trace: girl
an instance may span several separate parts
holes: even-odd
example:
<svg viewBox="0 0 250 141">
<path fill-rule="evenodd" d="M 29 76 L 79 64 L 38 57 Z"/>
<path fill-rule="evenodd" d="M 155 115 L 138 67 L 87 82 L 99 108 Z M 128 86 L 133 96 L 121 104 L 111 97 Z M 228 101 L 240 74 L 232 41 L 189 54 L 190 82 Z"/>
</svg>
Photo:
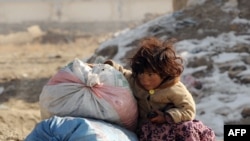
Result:
<svg viewBox="0 0 250 141">
<path fill-rule="evenodd" d="M 163 42 L 154 37 L 150 37 L 142 39 L 139 45 L 139 49 L 131 59 L 130 64 L 132 71 L 123 68 L 123 67 L 111 60 L 108 60 L 104 63 L 110 65 L 122 72 L 128 80 L 135 96 L 138 102 L 139 110 L 138 128 L 137 133 L 140 141 L 211 141 L 215 141 L 215 135 L 213 131 L 202 123 L 201 121 L 195 120 L 195 116 L 196 112 L 195 103 L 191 94 L 190 93 L 180 80 L 180 76 L 183 71 L 182 58 L 178 57 L 173 48 L 174 41 L 173 39 Z"/>
</svg>

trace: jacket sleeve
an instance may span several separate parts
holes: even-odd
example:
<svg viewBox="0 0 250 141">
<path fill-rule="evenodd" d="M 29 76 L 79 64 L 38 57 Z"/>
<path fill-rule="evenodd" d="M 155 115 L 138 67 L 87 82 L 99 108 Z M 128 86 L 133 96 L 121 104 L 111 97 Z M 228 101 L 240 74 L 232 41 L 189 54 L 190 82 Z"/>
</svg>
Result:
<svg viewBox="0 0 250 141">
<path fill-rule="evenodd" d="M 195 103 L 191 94 L 181 82 L 178 82 L 176 85 L 171 88 L 170 87 L 169 99 L 174 103 L 175 107 L 173 108 L 171 108 L 166 111 L 173 119 L 175 123 L 192 120 L 195 118 L 196 110 Z"/>
<path fill-rule="evenodd" d="M 109 64 L 109 65 L 114 67 L 114 68 L 122 73 L 123 73 L 123 74 L 126 78 L 128 81 L 130 79 L 132 74 L 131 70 L 126 69 L 122 66 L 121 65 L 116 63 L 116 62 L 112 60 L 108 60 L 103 63 L 105 64 Z"/>
</svg>

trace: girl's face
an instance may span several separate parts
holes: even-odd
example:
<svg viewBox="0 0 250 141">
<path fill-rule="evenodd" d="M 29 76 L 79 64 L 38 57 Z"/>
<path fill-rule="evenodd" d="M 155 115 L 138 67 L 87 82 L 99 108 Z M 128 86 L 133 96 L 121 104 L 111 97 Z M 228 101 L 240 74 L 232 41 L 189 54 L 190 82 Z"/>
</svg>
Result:
<svg viewBox="0 0 250 141">
<path fill-rule="evenodd" d="M 152 72 L 145 72 L 138 75 L 138 77 L 139 83 L 147 90 L 153 90 L 159 86 L 163 80 L 160 76 L 159 74 Z"/>
</svg>

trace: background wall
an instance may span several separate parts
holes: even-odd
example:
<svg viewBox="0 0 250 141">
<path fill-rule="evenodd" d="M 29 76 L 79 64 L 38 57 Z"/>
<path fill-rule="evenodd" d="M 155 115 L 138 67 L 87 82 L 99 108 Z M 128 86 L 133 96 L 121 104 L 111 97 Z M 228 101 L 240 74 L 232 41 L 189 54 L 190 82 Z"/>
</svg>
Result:
<svg viewBox="0 0 250 141">
<path fill-rule="evenodd" d="M 0 0 L 0 33 L 6 33 L 13 32 L 13 30 L 25 30 L 29 26 L 36 24 L 40 25 L 44 29 L 49 27 L 53 29 L 58 28 L 68 30 L 77 30 L 89 32 L 95 31 L 99 32 L 106 31 L 113 31 L 127 27 L 131 25 L 131 23 L 139 23 L 149 16 L 156 15 L 160 15 L 173 12 L 176 3 L 177 2 L 173 3 L 174 0 Z"/>
<path fill-rule="evenodd" d="M 114 22 L 121 21 L 135 21 L 142 20 L 145 14 L 150 13 L 159 14 L 168 13 L 173 11 L 172 4 L 172 0 L 0 0 L 0 23 L 17 23 L 31 21 L 47 21 L 70 22 L 83 22 L 114 21 Z"/>
</svg>

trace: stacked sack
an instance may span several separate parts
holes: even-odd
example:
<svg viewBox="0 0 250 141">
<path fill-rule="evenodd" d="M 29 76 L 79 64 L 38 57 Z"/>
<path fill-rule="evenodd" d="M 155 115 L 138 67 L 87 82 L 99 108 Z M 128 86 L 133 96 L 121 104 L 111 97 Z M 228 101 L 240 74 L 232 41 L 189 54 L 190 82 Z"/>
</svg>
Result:
<svg viewBox="0 0 250 141">
<path fill-rule="evenodd" d="M 54 116 L 52 117 L 44 120 L 36 125 L 36 128 L 26 137 L 24 141 L 122 141 L 138 141 L 137 136 L 132 132 L 114 124 L 109 123 L 101 120 L 97 120 L 85 118 L 73 117 L 62 117 Z"/>
<path fill-rule="evenodd" d="M 136 126 L 138 113 L 137 108 L 137 104 L 135 99 L 132 94 L 129 84 L 126 79 L 121 72 L 106 64 L 94 64 L 92 68 L 86 63 L 76 58 L 73 62 L 70 63 L 62 69 L 57 72 L 49 81 L 43 88 L 40 96 L 39 101 L 41 112 L 42 119 L 47 119 L 56 116 L 64 117 L 67 116 L 76 117 L 89 118 L 106 121 L 110 123 L 119 125 L 126 128 L 130 130 L 134 130 Z"/>
</svg>

